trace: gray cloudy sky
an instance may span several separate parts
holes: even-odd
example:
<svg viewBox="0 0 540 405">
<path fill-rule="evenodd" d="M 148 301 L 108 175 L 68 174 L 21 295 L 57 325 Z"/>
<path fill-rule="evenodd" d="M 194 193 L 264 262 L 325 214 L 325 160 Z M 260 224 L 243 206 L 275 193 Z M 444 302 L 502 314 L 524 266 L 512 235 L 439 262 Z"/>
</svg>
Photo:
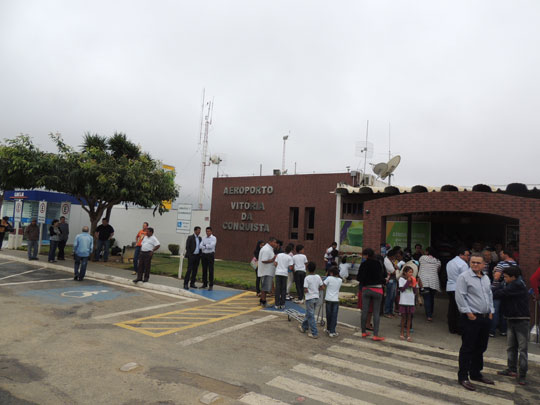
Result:
<svg viewBox="0 0 540 405">
<path fill-rule="evenodd" d="M 345 171 L 346 166 L 363 168 L 363 161 L 355 155 L 355 143 L 365 139 L 366 120 L 370 121 L 369 140 L 375 144 L 374 163 L 388 159 L 388 124 L 392 125 L 391 152 L 403 156 L 393 184 L 461 185 L 522 183 L 539 184 L 540 110 L 540 3 L 536 1 L 420 1 L 281 1 L 277 0 L 153 1 L 0 0 L 0 136 L 4 138 L 27 132 L 44 148 L 52 148 L 46 134 L 58 131 L 72 144 L 77 146 L 86 130 L 108 136 L 117 131 L 123 132 L 155 157 L 178 168 L 177 182 L 182 186 L 181 200 L 196 202 L 200 169 L 199 123 L 202 88 L 215 99 L 214 122 L 209 138 L 209 152 L 225 155 L 226 163 L 220 170 L 231 176 L 258 174 L 261 163 L 264 175 L 281 166 L 282 136 L 292 131 L 287 146 L 286 168 L 300 173 Z M 217 168 L 207 169 L 207 194 Z"/>
</svg>

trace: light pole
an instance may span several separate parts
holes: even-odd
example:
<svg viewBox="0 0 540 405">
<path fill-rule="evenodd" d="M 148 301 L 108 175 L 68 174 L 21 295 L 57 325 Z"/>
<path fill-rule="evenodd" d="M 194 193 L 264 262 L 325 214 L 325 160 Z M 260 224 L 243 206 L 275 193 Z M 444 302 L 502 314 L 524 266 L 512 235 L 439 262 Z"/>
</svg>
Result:
<svg viewBox="0 0 540 405">
<path fill-rule="evenodd" d="M 282 167 L 281 174 L 285 174 L 285 160 L 286 146 L 286 142 L 288 139 L 289 135 L 284 135 L 282 139 L 283 139 L 283 150 L 282 163 Z"/>
</svg>

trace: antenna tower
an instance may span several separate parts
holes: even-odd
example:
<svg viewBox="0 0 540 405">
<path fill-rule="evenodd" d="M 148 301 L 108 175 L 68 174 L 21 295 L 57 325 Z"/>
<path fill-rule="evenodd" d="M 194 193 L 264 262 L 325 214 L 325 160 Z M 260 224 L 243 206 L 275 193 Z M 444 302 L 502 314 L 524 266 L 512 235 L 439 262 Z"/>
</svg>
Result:
<svg viewBox="0 0 540 405">
<path fill-rule="evenodd" d="M 199 189 L 198 205 L 200 210 L 204 209 L 203 208 L 204 189 L 206 166 L 210 165 L 207 154 L 208 152 L 208 136 L 209 128 L 212 123 L 212 117 L 214 100 L 205 103 L 204 97 L 205 93 L 203 89 L 203 99 L 201 115 L 201 128 L 200 139 L 199 143 L 202 143 L 201 162 L 201 169 Z M 206 115 L 203 113 L 206 107 Z"/>
</svg>

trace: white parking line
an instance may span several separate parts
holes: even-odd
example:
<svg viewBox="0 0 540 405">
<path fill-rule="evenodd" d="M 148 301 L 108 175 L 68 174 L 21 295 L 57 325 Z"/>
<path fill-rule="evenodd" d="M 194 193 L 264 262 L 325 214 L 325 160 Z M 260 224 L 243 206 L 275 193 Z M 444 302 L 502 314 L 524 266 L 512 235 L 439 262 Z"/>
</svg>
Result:
<svg viewBox="0 0 540 405">
<path fill-rule="evenodd" d="M 426 405 L 441 404 L 452 405 L 449 402 L 418 394 L 412 391 L 396 389 L 391 387 L 384 386 L 357 378 L 310 366 L 301 363 L 293 367 L 293 371 L 325 381 L 330 381 L 344 386 L 353 387 L 364 392 L 367 392 L 395 400 L 397 399 L 401 402 L 412 405 Z M 331 356 L 326 358 L 332 360 Z"/>
<path fill-rule="evenodd" d="M 157 305 L 146 307 L 129 310 L 97 316 L 93 317 L 93 319 L 105 319 L 118 316 L 134 313 L 146 311 L 175 305 L 184 303 L 189 302 L 192 300 L 188 298 L 186 300 L 170 303 Z"/>
<path fill-rule="evenodd" d="M 223 329 L 203 335 L 182 341 L 176 343 L 184 347 L 190 345 L 195 344 L 214 337 L 241 329 L 277 318 L 278 317 L 274 315 L 270 315 L 265 317 L 257 319 L 251 321 L 236 325 Z"/>
<path fill-rule="evenodd" d="M 20 273 L 14 274 L 4 277 L 0 278 L 0 280 L 3 280 L 9 278 L 18 276 L 29 273 L 44 269 L 46 268 L 42 267 L 37 269 L 27 271 Z"/>
<path fill-rule="evenodd" d="M 363 364 L 356 363 L 320 354 L 318 354 L 311 358 L 324 364 L 330 364 L 356 372 L 370 375 L 379 378 L 396 381 L 402 381 L 409 386 L 409 389 L 416 387 L 420 389 L 450 396 L 460 398 L 464 395 L 464 390 L 455 383 L 455 386 L 450 386 L 434 381 L 430 381 L 424 378 L 420 378 L 411 376 L 405 376 L 401 373 L 386 370 L 382 368 L 369 367 Z M 486 394 L 477 391 L 475 392 L 468 392 L 467 395 L 471 400 L 483 403 L 489 405 L 514 405 L 513 401 L 508 399 Z M 414 371 L 415 365 L 411 363 L 410 370 Z"/>
<path fill-rule="evenodd" d="M 0 265 L 2 265 L 17 262 L 14 260 L 10 260 L 12 261 L 1 262 Z"/>
<path fill-rule="evenodd" d="M 248 392 L 239 399 L 240 402 L 250 405 L 288 405 L 287 403 L 280 401 L 264 395 L 253 392 Z"/>
<path fill-rule="evenodd" d="M 343 395 L 339 393 L 330 391 L 313 385 L 303 383 L 299 381 L 295 381 L 289 378 L 278 376 L 267 383 L 267 385 L 284 390 L 310 398 L 323 403 L 339 405 L 371 405 L 371 403 L 358 399 Z"/>
<path fill-rule="evenodd" d="M 186 302 L 198 301 L 198 299 L 184 296 L 181 296 L 161 291 L 156 290 L 144 289 L 138 286 L 130 285 L 113 281 L 100 279 L 92 277 L 85 277 L 85 279 L 92 280 L 97 282 L 102 283 L 113 285 L 124 288 L 129 289 L 138 290 L 136 291 L 144 292 L 172 297 L 176 299 L 182 299 Z"/>
<path fill-rule="evenodd" d="M 62 281 L 73 280 L 73 278 L 66 278 L 64 279 L 60 279 L 42 280 L 30 281 L 20 282 L 8 283 L 4 283 L 0 284 L 0 287 L 7 286 L 20 285 L 24 284 L 41 283 L 58 281 Z"/>
</svg>

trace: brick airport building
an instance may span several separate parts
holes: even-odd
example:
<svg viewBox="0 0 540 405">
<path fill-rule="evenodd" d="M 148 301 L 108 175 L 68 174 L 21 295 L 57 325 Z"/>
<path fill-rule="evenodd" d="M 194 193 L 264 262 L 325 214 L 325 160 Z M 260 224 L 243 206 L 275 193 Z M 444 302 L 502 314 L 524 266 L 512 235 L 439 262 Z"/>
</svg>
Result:
<svg viewBox="0 0 540 405">
<path fill-rule="evenodd" d="M 457 248 L 462 245 L 470 247 L 476 242 L 493 247 L 497 243 L 506 246 L 512 246 L 519 251 L 519 262 L 527 279 L 537 269 L 540 256 L 540 190 L 516 182 L 500 189 L 482 184 L 467 188 L 450 185 L 435 188 L 424 186 L 405 187 L 387 186 L 370 178 L 370 186 L 359 186 L 357 173 L 353 173 L 227 177 L 213 178 L 213 185 L 210 223 L 219 240 L 216 256 L 221 259 L 249 262 L 257 241 L 274 236 L 286 243 L 304 244 L 307 257 L 321 265 L 324 252 L 334 239 L 342 252 L 359 252 L 363 246 L 377 249 L 387 243 L 404 247 L 421 243 L 423 247 L 432 246 L 439 252 L 443 264 L 454 256 Z"/>
</svg>

